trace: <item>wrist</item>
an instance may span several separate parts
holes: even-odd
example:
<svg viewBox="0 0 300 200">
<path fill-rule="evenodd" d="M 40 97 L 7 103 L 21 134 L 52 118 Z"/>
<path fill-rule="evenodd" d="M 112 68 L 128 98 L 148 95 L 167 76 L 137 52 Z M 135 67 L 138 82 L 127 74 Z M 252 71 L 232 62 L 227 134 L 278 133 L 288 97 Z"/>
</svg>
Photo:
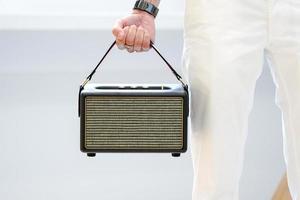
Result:
<svg viewBox="0 0 300 200">
<path fill-rule="evenodd" d="M 137 9 L 133 9 L 132 12 L 132 14 L 137 14 L 147 18 L 150 18 L 154 20 L 156 18 L 154 16 L 145 11 Z"/>
</svg>

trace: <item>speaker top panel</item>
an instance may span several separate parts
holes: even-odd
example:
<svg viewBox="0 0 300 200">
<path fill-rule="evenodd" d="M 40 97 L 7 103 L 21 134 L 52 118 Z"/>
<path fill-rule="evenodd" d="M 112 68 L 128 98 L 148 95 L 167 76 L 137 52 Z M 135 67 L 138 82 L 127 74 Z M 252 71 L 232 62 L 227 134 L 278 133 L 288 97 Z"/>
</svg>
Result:
<svg viewBox="0 0 300 200">
<path fill-rule="evenodd" d="M 120 94 L 118 95 L 127 94 L 138 95 L 151 94 L 155 95 L 156 94 L 164 95 L 181 96 L 185 96 L 188 94 L 187 93 L 181 84 L 127 84 L 104 84 L 94 83 L 91 83 L 87 84 L 82 92 L 83 95 L 88 95 L 90 94 L 95 95 L 99 95 Z"/>
</svg>

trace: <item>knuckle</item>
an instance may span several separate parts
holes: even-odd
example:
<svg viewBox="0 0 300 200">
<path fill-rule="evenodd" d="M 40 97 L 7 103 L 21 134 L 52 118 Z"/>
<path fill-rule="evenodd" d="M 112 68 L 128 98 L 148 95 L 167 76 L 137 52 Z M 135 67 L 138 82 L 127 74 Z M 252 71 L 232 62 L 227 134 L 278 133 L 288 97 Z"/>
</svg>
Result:
<svg viewBox="0 0 300 200">
<path fill-rule="evenodd" d="M 124 29 L 125 32 L 129 30 L 129 26 L 125 26 Z"/>
<path fill-rule="evenodd" d="M 140 32 L 144 32 L 144 28 L 140 26 L 138 28 L 139 33 Z"/>
<path fill-rule="evenodd" d="M 133 45 L 134 41 L 134 37 L 130 37 L 126 40 L 126 44 L 129 45 Z"/>
<path fill-rule="evenodd" d="M 145 31 L 144 38 L 149 39 L 150 39 L 150 35 L 147 31 L 146 33 Z"/>
<path fill-rule="evenodd" d="M 141 41 L 137 41 L 135 44 L 135 45 L 136 48 L 140 48 L 142 46 L 142 42 Z"/>
<path fill-rule="evenodd" d="M 138 35 L 135 41 L 136 46 L 137 45 L 141 45 L 143 40 L 143 39 L 142 35 Z"/>
<path fill-rule="evenodd" d="M 125 36 L 127 35 L 129 31 L 128 32 L 129 28 L 128 26 L 124 28 L 124 32 Z"/>
<path fill-rule="evenodd" d="M 112 34 L 116 37 L 117 37 L 118 31 L 118 29 L 114 27 L 112 30 Z"/>
<path fill-rule="evenodd" d="M 149 35 L 150 37 L 150 34 L 148 30 L 146 28 L 145 31 L 145 35 Z"/>
<path fill-rule="evenodd" d="M 130 40 L 135 37 L 135 33 L 131 32 L 128 32 L 127 34 L 127 38 L 125 38 L 129 40 L 130 38 Z"/>
<path fill-rule="evenodd" d="M 124 45 L 124 41 L 116 40 L 116 44 L 120 46 Z"/>
<path fill-rule="evenodd" d="M 132 24 L 129 28 L 129 32 L 136 32 L 136 27 L 133 25 Z"/>
</svg>

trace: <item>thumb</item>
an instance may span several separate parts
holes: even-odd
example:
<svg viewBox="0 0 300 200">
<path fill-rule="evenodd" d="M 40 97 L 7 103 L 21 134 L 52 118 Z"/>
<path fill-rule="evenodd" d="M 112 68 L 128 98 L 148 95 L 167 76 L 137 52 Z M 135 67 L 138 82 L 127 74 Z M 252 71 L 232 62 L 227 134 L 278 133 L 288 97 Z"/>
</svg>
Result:
<svg viewBox="0 0 300 200">
<path fill-rule="evenodd" d="M 121 39 L 124 37 L 124 33 L 123 29 L 125 25 L 125 24 L 124 20 L 118 20 L 115 24 L 112 30 L 112 32 L 115 37 L 120 40 Z"/>
</svg>

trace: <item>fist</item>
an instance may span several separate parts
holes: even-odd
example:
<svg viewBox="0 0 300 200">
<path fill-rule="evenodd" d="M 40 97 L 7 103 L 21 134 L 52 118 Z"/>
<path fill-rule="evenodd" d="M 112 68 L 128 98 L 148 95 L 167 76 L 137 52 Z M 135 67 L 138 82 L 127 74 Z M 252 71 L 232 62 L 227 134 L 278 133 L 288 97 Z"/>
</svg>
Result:
<svg viewBox="0 0 300 200">
<path fill-rule="evenodd" d="M 137 10 L 133 10 L 132 14 L 128 16 L 118 20 L 113 27 L 112 32 L 115 38 L 117 45 L 119 49 L 125 49 L 130 53 L 134 52 L 138 52 L 147 51 L 150 49 L 150 41 L 154 42 L 155 38 L 155 25 L 153 16 L 143 11 Z"/>
</svg>

